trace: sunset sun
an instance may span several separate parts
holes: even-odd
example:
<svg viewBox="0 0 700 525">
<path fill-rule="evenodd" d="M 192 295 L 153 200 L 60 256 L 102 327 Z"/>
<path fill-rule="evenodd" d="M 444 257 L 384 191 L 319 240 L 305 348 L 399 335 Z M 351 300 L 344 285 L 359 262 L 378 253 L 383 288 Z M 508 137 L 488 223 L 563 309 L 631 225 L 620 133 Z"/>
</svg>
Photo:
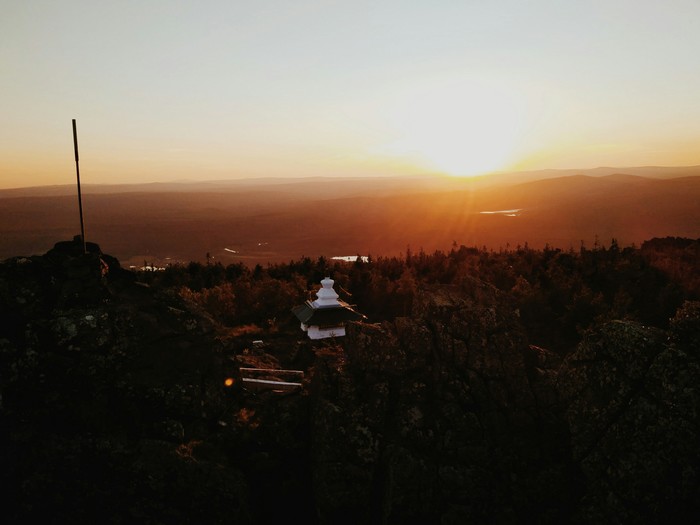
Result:
<svg viewBox="0 0 700 525">
<path fill-rule="evenodd" d="M 391 109 L 389 118 L 394 128 L 395 139 L 383 149 L 385 153 L 406 158 L 423 168 L 455 176 L 472 176 L 507 168 L 517 160 L 518 148 L 525 122 L 523 105 L 516 94 L 494 84 L 467 79 L 456 81 L 432 83 L 398 97 Z"/>
</svg>

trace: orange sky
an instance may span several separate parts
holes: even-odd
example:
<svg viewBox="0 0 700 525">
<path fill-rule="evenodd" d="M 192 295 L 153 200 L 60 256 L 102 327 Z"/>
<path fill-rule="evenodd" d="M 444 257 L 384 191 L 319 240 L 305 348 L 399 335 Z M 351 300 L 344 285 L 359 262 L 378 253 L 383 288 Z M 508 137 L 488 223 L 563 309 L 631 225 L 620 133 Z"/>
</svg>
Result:
<svg viewBox="0 0 700 525">
<path fill-rule="evenodd" d="M 428 173 L 463 175 L 517 169 L 700 164 L 700 71 L 698 64 L 700 2 L 687 0 L 661 2 L 617 0 L 556 2 L 547 0 L 482 2 L 316 1 L 92 2 L 16 2 L 4 9 L 0 24 L 1 95 L 4 122 L 0 129 L 0 188 L 72 183 L 74 176 L 71 118 L 78 119 L 82 180 L 95 183 L 299 176 L 371 176 Z"/>
</svg>

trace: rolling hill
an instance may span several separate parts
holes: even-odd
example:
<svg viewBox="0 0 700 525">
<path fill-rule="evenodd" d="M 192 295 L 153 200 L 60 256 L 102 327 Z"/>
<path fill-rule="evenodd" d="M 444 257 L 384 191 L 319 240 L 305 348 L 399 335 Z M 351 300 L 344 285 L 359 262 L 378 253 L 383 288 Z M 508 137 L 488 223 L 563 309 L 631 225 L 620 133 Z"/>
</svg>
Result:
<svg viewBox="0 0 700 525">
<path fill-rule="evenodd" d="M 394 255 L 410 249 L 448 249 L 454 243 L 496 249 L 525 244 L 566 248 L 616 239 L 622 245 L 639 244 L 650 237 L 667 236 L 700 237 L 700 175 L 666 178 L 662 168 L 639 168 L 655 177 L 644 177 L 603 167 L 594 173 L 534 179 L 526 177 L 489 182 L 458 179 L 434 179 L 431 186 L 427 178 L 262 180 L 103 187 L 85 187 L 83 202 L 87 236 L 126 264 L 142 264 L 144 259 L 160 264 L 177 261 L 203 260 L 207 252 L 225 264 L 239 260 L 249 264 L 285 261 L 303 256 Z M 0 191 L 0 258 L 44 253 L 57 241 L 68 239 L 79 232 L 76 197 L 66 187 Z M 694 172 L 689 168 L 678 173 Z"/>
</svg>

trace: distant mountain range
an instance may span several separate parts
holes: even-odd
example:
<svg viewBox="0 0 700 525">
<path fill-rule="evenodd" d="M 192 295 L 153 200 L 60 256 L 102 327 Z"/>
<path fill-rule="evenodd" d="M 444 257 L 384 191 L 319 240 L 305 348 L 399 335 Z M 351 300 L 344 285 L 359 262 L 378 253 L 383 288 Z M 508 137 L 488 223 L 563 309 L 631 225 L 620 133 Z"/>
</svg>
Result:
<svg viewBox="0 0 700 525">
<path fill-rule="evenodd" d="M 453 243 L 497 249 L 527 243 L 534 247 L 548 245 L 565 249 L 598 241 L 607 244 L 615 237 L 621 245 L 639 244 L 648 238 L 668 236 L 700 237 L 700 166 L 676 168 L 598 168 L 591 170 L 552 170 L 499 174 L 469 179 L 436 177 L 265 179 L 125 185 L 83 185 L 86 236 L 127 264 L 143 264 L 144 259 L 160 264 L 177 261 L 203 260 L 207 252 L 225 264 L 241 260 L 249 264 L 285 261 L 303 256 L 394 255 L 408 250 L 449 250 Z M 72 238 L 80 230 L 74 186 L 61 186 L 0 190 L 0 258 L 44 253 L 58 241 Z"/>
<path fill-rule="evenodd" d="M 654 166 L 619 168 L 603 167 L 588 169 L 557 169 L 496 173 L 474 177 L 452 177 L 441 175 L 429 175 L 394 177 L 343 177 L 257 178 L 199 181 L 186 180 L 169 182 L 114 184 L 92 184 L 83 177 L 82 191 L 87 194 L 96 193 L 174 192 L 193 192 L 197 193 L 258 190 L 289 192 L 296 195 L 313 191 L 316 196 L 340 196 L 348 193 L 357 195 L 382 193 L 478 189 L 576 175 L 583 175 L 591 177 L 603 177 L 611 175 L 629 175 L 655 179 L 666 179 L 693 176 L 700 176 L 700 165 L 677 167 L 658 167 Z M 0 189 L 0 198 L 15 197 L 75 195 L 75 184 L 71 184 L 7 189 Z"/>
</svg>

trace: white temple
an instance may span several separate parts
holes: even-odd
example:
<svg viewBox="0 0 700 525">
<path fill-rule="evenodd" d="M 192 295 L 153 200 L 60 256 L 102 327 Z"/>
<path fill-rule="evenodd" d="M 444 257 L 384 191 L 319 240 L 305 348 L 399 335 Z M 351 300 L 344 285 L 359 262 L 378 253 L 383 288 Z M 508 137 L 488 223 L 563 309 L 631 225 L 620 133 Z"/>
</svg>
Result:
<svg viewBox="0 0 700 525">
<path fill-rule="evenodd" d="M 334 281 L 327 277 L 320 282 L 322 286 L 317 293 L 317 299 L 313 301 L 307 301 L 302 305 L 295 307 L 292 311 L 301 323 L 301 329 L 306 332 L 310 339 L 321 339 L 331 337 L 345 336 L 345 323 L 350 320 L 359 320 L 366 317 L 354 310 L 352 306 L 341 300 L 333 288 Z"/>
</svg>

